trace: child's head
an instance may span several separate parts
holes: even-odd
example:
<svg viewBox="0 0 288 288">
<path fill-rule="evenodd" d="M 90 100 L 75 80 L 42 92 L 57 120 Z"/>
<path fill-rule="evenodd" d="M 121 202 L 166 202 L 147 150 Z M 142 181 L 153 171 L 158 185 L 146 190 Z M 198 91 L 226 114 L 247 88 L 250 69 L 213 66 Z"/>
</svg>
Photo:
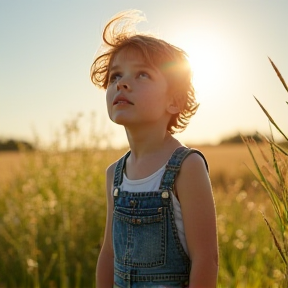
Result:
<svg viewBox="0 0 288 288">
<path fill-rule="evenodd" d="M 101 88 L 107 89 L 109 77 L 109 70 L 116 54 L 124 49 L 131 48 L 138 50 L 141 53 L 148 65 L 156 67 L 162 72 L 168 83 L 168 93 L 167 97 L 171 97 L 174 105 L 178 107 L 179 113 L 173 114 L 168 124 L 167 129 L 171 134 L 182 131 L 186 128 L 192 115 L 194 115 L 198 107 L 194 93 L 194 89 L 191 81 L 192 77 L 191 69 L 187 59 L 187 55 L 183 50 L 155 37 L 137 33 L 131 29 L 137 21 L 144 19 L 136 16 L 138 16 L 138 11 L 122 12 L 115 16 L 106 26 L 103 33 L 103 44 L 101 48 L 98 52 L 98 56 L 93 63 L 91 67 L 91 79 L 94 84 Z"/>
</svg>

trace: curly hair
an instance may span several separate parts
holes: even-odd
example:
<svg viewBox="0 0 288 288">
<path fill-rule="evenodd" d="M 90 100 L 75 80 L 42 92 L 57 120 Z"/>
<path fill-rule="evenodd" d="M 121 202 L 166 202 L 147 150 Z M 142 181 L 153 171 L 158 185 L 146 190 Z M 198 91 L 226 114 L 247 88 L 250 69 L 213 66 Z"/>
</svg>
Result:
<svg viewBox="0 0 288 288">
<path fill-rule="evenodd" d="M 172 115 L 167 127 L 168 132 L 172 134 L 183 131 L 189 123 L 190 119 L 196 112 L 199 105 L 196 100 L 194 88 L 192 84 L 192 72 L 188 61 L 186 52 L 179 48 L 153 36 L 144 34 L 137 33 L 134 25 L 146 18 L 140 16 L 140 11 L 136 10 L 129 10 L 131 11 L 122 12 L 114 16 L 105 27 L 103 33 L 103 44 L 99 49 L 90 70 L 91 81 L 99 88 L 107 89 L 109 77 L 109 72 L 110 66 L 116 54 L 123 49 L 132 48 L 136 49 L 141 52 L 147 64 L 158 68 L 166 78 L 168 84 L 169 92 L 175 104 L 179 109 L 179 113 Z"/>
</svg>

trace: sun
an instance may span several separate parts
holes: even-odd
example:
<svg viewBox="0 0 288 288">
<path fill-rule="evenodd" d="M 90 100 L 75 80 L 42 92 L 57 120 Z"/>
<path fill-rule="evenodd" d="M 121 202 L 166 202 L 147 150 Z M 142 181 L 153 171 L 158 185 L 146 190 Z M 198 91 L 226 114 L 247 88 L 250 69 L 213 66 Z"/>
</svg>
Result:
<svg viewBox="0 0 288 288">
<path fill-rule="evenodd" d="M 179 45 L 189 56 L 188 60 L 190 64 L 193 73 L 193 77 L 192 81 L 195 88 L 196 92 L 202 91 L 198 97 L 205 94 L 211 94 L 211 92 L 221 88 L 219 87 L 223 85 L 223 81 L 229 80 L 230 75 L 229 74 L 229 56 L 227 52 L 227 48 L 224 40 L 212 34 L 199 34 L 201 33 L 194 35 L 193 39 L 179 39 Z"/>
</svg>

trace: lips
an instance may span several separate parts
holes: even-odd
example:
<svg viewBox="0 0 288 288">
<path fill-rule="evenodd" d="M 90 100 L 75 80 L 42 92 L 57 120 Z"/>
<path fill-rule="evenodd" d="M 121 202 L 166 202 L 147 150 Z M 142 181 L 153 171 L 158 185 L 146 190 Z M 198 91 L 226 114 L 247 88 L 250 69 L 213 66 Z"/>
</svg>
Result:
<svg viewBox="0 0 288 288">
<path fill-rule="evenodd" d="M 134 105 L 132 102 L 127 99 L 128 98 L 122 95 L 120 95 L 116 97 L 113 102 L 113 106 L 119 104 L 127 104 Z"/>
</svg>

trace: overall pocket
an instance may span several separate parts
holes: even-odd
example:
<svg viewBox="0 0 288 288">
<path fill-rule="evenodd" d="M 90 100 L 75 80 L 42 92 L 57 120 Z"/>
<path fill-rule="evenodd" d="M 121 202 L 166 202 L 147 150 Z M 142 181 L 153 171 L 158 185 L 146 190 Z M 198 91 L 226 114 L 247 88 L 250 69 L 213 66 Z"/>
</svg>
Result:
<svg viewBox="0 0 288 288">
<path fill-rule="evenodd" d="M 115 207 L 114 211 L 113 228 L 113 238 L 114 256 L 116 261 L 124 265 L 135 267 L 157 267 L 165 264 L 166 252 L 166 208 L 162 207 L 149 209 L 134 209 L 119 207 Z"/>
</svg>

